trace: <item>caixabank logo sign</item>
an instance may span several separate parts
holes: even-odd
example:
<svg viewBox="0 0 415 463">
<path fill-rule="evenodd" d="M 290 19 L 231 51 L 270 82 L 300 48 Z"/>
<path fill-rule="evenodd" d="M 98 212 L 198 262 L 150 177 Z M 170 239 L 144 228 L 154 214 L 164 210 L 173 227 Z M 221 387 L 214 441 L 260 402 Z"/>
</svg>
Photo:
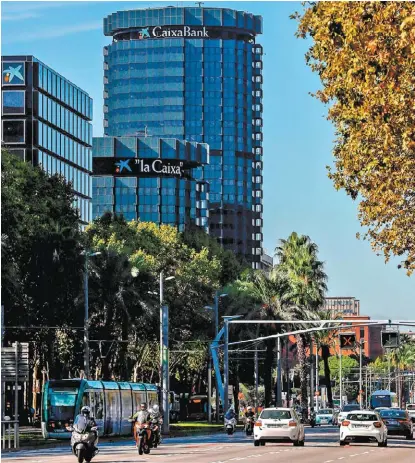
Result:
<svg viewBox="0 0 415 463">
<path fill-rule="evenodd" d="M 197 167 L 199 164 L 193 161 L 184 161 L 176 159 L 164 159 L 158 158 L 154 159 L 142 158 L 129 158 L 125 159 L 117 158 L 101 158 L 93 157 L 93 171 L 94 175 L 136 176 L 139 177 L 167 177 L 190 178 L 191 173 L 191 169 Z"/>
<path fill-rule="evenodd" d="M 175 38 L 173 37 L 182 38 L 182 37 L 189 38 L 208 38 L 210 37 L 208 28 L 204 26 L 194 27 L 196 26 L 152 26 L 138 29 L 138 39 L 165 38 Z"/>
</svg>

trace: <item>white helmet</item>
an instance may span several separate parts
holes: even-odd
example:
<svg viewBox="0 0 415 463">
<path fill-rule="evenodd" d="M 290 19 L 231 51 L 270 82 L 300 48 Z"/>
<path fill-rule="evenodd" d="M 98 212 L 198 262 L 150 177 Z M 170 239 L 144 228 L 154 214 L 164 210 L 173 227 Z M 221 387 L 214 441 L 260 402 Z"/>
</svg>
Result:
<svg viewBox="0 0 415 463">
<path fill-rule="evenodd" d="M 81 409 L 81 414 L 86 415 L 90 415 L 91 410 L 89 406 L 83 406 Z"/>
<path fill-rule="evenodd" d="M 159 411 L 159 406 L 160 405 L 157 404 L 153 405 L 152 409 L 154 413 L 158 413 Z"/>
</svg>

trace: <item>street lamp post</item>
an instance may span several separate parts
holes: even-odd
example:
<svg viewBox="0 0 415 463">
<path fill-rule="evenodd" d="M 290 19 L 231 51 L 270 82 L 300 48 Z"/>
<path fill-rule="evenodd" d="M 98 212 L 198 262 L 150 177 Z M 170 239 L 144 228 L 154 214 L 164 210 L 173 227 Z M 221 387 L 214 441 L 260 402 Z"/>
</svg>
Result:
<svg viewBox="0 0 415 463">
<path fill-rule="evenodd" d="M 225 297 L 229 294 L 225 293 L 219 294 L 219 291 L 216 291 L 214 301 L 215 303 L 213 308 L 210 306 L 205 306 L 205 308 L 210 310 L 214 310 L 215 324 L 215 339 L 218 334 L 219 328 L 219 302 L 220 298 Z M 211 380 L 212 364 L 212 358 L 210 350 L 209 352 L 208 378 L 208 422 L 211 423 L 211 390 L 212 384 Z M 218 378 L 216 378 L 216 422 L 219 423 L 219 387 Z"/>
<path fill-rule="evenodd" d="M 168 311 L 168 307 L 164 305 L 164 282 L 174 279 L 174 276 L 170 276 L 164 279 L 163 271 L 161 271 L 159 275 L 160 314 L 160 386 L 162 394 L 163 422 L 162 426 L 164 434 L 169 432 L 169 363 L 168 340 L 168 333 L 169 329 L 168 324 L 169 318 Z"/>
<path fill-rule="evenodd" d="M 236 315 L 234 316 L 225 316 L 224 319 L 225 330 L 224 331 L 224 390 L 224 400 L 223 411 L 225 415 L 227 411 L 229 406 L 229 354 L 228 350 L 229 338 L 229 321 L 238 318 L 242 315 Z"/>
<path fill-rule="evenodd" d="M 84 276 L 84 374 L 87 379 L 90 377 L 90 360 L 89 337 L 89 292 L 88 283 L 89 279 L 88 270 L 88 258 L 96 256 L 101 254 L 101 252 L 96 252 L 88 253 L 86 250 L 81 253 L 85 255 Z"/>
</svg>

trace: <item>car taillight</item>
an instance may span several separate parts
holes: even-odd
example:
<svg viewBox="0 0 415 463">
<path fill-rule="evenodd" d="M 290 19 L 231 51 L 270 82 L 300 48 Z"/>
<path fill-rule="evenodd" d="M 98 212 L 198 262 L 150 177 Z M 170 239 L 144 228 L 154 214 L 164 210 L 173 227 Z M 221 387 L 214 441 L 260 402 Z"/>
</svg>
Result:
<svg viewBox="0 0 415 463">
<path fill-rule="evenodd" d="M 295 427 L 297 426 L 297 422 L 295 421 L 291 421 L 287 424 L 291 427 Z"/>
<path fill-rule="evenodd" d="M 254 425 L 254 426 L 258 427 L 262 426 L 262 421 L 256 421 Z"/>
<path fill-rule="evenodd" d="M 382 423 L 380 422 L 375 422 L 373 423 L 374 427 L 379 428 L 383 427 L 382 426 Z"/>
<path fill-rule="evenodd" d="M 342 422 L 342 426 L 346 426 L 345 427 L 350 425 L 350 421 L 344 420 Z"/>
</svg>

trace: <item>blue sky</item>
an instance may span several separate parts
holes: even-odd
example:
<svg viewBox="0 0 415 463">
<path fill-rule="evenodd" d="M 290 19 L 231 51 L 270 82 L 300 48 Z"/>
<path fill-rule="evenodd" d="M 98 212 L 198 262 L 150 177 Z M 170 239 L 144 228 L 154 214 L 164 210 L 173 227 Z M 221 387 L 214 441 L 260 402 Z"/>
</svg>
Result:
<svg viewBox="0 0 415 463">
<path fill-rule="evenodd" d="M 309 235 L 319 246 L 321 259 L 326 262 L 326 270 L 329 276 L 329 296 L 354 296 L 361 299 L 361 312 L 376 318 L 415 318 L 415 290 L 414 277 L 410 278 L 396 268 L 397 260 L 385 265 L 383 258 L 372 252 L 369 243 L 357 240 L 354 235 L 361 230 L 357 217 L 357 205 L 342 192 L 336 192 L 327 176 L 325 166 L 331 163 L 334 134 L 331 124 L 325 119 L 326 108 L 307 93 L 318 89 L 319 80 L 305 64 L 304 55 L 309 43 L 294 37 L 296 22 L 289 19 L 289 14 L 302 6 L 296 2 L 209 2 L 205 0 L 204 7 L 208 4 L 250 11 L 264 16 L 264 35 L 258 39 L 265 49 L 264 64 L 264 244 L 269 253 L 273 252 L 279 238 L 285 238 L 293 231 Z M 94 136 L 102 136 L 103 74 L 102 47 L 111 41 L 102 34 L 102 17 L 118 10 L 170 5 L 195 5 L 191 2 L 12 2 L 3 1 L 2 6 L 2 54 L 32 54 L 88 92 L 94 100 Z"/>
</svg>

